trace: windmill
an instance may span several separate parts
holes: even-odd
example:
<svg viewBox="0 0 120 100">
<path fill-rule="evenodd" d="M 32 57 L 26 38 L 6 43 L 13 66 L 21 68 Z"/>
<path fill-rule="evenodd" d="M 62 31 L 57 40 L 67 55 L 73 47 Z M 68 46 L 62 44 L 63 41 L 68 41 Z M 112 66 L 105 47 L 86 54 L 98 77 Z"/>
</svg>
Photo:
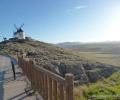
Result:
<svg viewBox="0 0 120 100">
<path fill-rule="evenodd" d="M 13 34 L 15 38 L 16 37 L 19 39 L 25 39 L 25 34 L 23 30 L 21 29 L 24 25 L 24 23 L 18 28 L 15 23 L 14 26 L 15 27 L 17 31 L 15 33 L 13 30 Z"/>
</svg>

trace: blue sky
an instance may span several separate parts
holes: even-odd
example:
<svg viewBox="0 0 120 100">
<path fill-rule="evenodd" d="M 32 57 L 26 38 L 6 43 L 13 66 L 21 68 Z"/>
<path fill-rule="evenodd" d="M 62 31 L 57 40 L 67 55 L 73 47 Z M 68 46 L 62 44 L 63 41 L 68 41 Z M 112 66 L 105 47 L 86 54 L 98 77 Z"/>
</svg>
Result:
<svg viewBox="0 0 120 100">
<path fill-rule="evenodd" d="M 14 25 L 15 23 L 18 27 L 23 23 L 25 24 L 22 29 L 25 31 L 26 35 L 31 37 L 34 39 L 50 43 L 54 43 L 70 41 L 72 42 L 75 41 L 85 42 L 104 41 L 108 40 L 111 41 L 120 41 L 120 0 L 0 0 L 0 41 L 2 41 L 3 37 L 4 36 L 8 38 L 14 37 L 13 36 L 13 30 L 15 30 Z"/>
</svg>

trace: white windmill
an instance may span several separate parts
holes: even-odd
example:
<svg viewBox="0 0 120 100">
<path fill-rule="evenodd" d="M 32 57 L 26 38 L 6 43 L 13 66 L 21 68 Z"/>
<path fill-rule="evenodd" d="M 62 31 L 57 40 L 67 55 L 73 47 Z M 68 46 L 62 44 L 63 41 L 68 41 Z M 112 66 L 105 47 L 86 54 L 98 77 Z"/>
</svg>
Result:
<svg viewBox="0 0 120 100">
<path fill-rule="evenodd" d="M 14 27 L 18 30 L 15 32 L 13 32 L 14 38 L 23 39 L 25 39 L 25 33 L 21 28 L 22 28 L 24 24 L 22 24 L 19 28 L 15 26 L 17 25 L 14 24 Z"/>
</svg>

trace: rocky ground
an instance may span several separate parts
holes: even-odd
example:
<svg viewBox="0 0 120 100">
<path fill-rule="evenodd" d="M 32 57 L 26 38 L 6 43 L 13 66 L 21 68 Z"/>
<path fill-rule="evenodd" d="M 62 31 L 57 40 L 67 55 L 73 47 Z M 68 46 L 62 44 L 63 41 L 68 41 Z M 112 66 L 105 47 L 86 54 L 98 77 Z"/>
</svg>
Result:
<svg viewBox="0 0 120 100">
<path fill-rule="evenodd" d="M 110 65 L 103 63 L 100 62 L 96 59 L 91 59 L 90 57 L 79 52 L 73 51 L 65 48 L 59 47 L 46 43 L 38 41 L 32 40 L 22 40 L 20 41 L 8 42 L 4 42 L 0 43 L 0 53 L 6 53 L 14 55 L 15 54 L 18 52 L 22 54 L 23 54 L 26 59 L 32 59 L 34 60 L 36 64 L 49 70 L 63 77 L 64 77 L 66 73 L 73 73 L 74 75 L 74 79 L 76 84 L 81 84 L 90 82 L 95 81 L 103 77 L 108 77 L 119 69 L 116 68 L 120 66 L 116 66 Z"/>
</svg>

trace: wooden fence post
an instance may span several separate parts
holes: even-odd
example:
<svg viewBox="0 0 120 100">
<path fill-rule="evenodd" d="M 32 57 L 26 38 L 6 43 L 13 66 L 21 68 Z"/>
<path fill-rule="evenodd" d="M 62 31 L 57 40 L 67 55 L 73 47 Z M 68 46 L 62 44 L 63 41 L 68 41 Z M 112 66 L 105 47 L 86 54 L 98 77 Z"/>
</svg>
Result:
<svg viewBox="0 0 120 100">
<path fill-rule="evenodd" d="M 35 93 L 34 82 L 34 74 L 33 76 L 34 72 L 31 72 L 31 87 L 34 91 Z M 31 67 L 31 71 L 33 71 L 33 67 L 32 66 L 34 63 L 34 61 L 30 60 L 29 61 Z"/>
<path fill-rule="evenodd" d="M 67 74 L 65 74 L 65 78 L 66 86 L 66 100 L 74 100 L 74 81 L 73 74 L 69 73 Z"/>
</svg>

